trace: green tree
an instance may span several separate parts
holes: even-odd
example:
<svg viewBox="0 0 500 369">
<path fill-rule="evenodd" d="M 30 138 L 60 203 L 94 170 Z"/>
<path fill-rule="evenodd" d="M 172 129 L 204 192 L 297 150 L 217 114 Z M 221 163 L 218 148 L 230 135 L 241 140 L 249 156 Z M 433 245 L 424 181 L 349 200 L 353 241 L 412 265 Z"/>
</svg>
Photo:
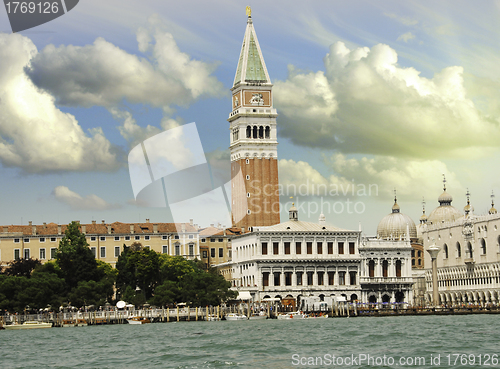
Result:
<svg viewBox="0 0 500 369">
<path fill-rule="evenodd" d="M 196 306 L 217 305 L 226 300 L 236 297 L 237 293 L 234 291 L 230 290 L 231 284 L 227 281 L 218 272 L 215 268 L 211 268 L 207 273 L 199 269 L 185 276 L 179 284 L 181 292 L 181 299 L 190 305 Z"/>
<path fill-rule="evenodd" d="M 80 232 L 78 222 L 71 222 L 66 229 L 64 238 L 60 241 L 58 250 L 56 254 L 56 259 L 57 263 L 60 268 L 62 276 L 65 280 L 69 290 L 75 288 L 80 281 L 88 281 L 92 280 L 99 281 L 99 274 L 96 260 L 86 241 L 85 235 Z"/>
<path fill-rule="evenodd" d="M 162 284 L 157 287 L 154 291 L 154 295 L 151 301 L 152 304 L 158 306 L 167 306 L 172 304 L 176 302 L 180 302 L 182 297 L 179 289 L 178 282 L 172 281 L 167 280 Z"/>
<path fill-rule="evenodd" d="M 195 263 L 187 260 L 180 256 L 172 256 L 165 254 L 160 254 L 160 280 L 162 284 L 165 281 L 173 281 L 177 282 L 181 280 L 184 276 L 194 272 L 197 268 Z"/>
<path fill-rule="evenodd" d="M 28 259 L 20 258 L 20 259 L 9 262 L 3 273 L 10 276 L 22 276 L 30 278 L 34 269 L 42 263 L 37 259 L 30 258 Z"/>
<path fill-rule="evenodd" d="M 158 284 L 159 280 L 160 261 L 158 253 L 147 248 L 141 248 L 137 247 L 133 248 L 124 246 L 124 249 L 119 257 L 116 267 L 118 272 L 117 279 L 117 288 L 121 298 L 126 300 L 132 302 L 131 291 L 135 291 L 138 286 L 145 301 L 152 296 L 154 290 Z"/>
</svg>

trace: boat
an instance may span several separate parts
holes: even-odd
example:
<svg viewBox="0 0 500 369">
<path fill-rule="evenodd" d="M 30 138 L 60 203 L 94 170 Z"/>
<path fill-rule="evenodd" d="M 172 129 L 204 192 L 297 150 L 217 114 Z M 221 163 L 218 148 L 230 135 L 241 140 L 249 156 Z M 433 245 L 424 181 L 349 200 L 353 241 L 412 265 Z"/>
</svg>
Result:
<svg viewBox="0 0 500 369">
<path fill-rule="evenodd" d="M 132 324 L 134 325 L 151 323 L 151 321 L 147 318 L 140 316 L 137 316 L 126 319 L 128 323 L 128 324 Z"/>
<path fill-rule="evenodd" d="M 73 320 L 63 320 L 61 326 L 62 327 L 74 327 L 75 325 L 75 321 Z"/>
<path fill-rule="evenodd" d="M 315 319 L 324 318 L 328 318 L 328 314 L 322 314 L 318 315 L 309 315 L 305 318 L 310 319 Z"/>
<path fill-rule="evenodd" d="M 21 324 L 16 323 L 9 325 L 4 325 L 4 328 L 8 330 L 32 329 L 46 328 L 50 328 L 52 327 L 52 323 L 47 322 L 33 321 L 27 321 Z"/>
<path fill-rule="evenodd" d="M 282 320 L 285 319 L 304 319 L 308 316 L 307 315 L 300 311 L 295 311 L 297 312 L 282 313 L 277 316 L 277 318 Z"/>
<path fill-rule="evenodd" d="M 77 319 L 75 323 L 75 326 L 80 327 L 84 326 L 88 326 L 88 322 L 84 319 L 80 319 L 82 318 L 78 319 Z"/>
<path fill-rule="evenodd" d="M 222 320 L 216 315 L 208 315 L 206 320 L 209 321 L 217 321 Z"/>
<path fill-rule="evenodd" d="M 251 320 L 262 320 L 267 319 L 267 315 L 265 311 L 261 311 L 260 313 L 256 313 L 251 315 L 249 318 Z"/>
<path fill-rule="evenodd" d="M 239 314 L 235 313 L 230 313 L 225 316 L 226 321 L 227 320 L 233 321 L 236 320 L 247 320 L 247 319 L 246 315 Z"/>
</svg>

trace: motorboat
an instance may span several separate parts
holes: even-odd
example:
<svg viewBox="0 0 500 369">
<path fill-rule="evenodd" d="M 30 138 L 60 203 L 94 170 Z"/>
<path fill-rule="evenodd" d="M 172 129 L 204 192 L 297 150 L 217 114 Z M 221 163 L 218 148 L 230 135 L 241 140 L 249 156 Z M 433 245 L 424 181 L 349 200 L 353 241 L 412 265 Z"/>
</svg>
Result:
<svg viewBox="0 0 500 369">
<path fill-rule="evenodd" d="M 225 316 L 225 319 L 229 321 L 240 320 L 247 320 L 247 319 L 246 315 L 235 313 L 230 313 Z"/>
<path fill-rule="evenodd" d="M 253 314 L 248 318 L 251 320 L 262 320 L 267 319 L 267 315 L 265 311 L 261 311 L 261 312 Z"/>
<path fill-rule="evenodd" d="M 309 315 L 308 314 L 307 319 L 313 319 L 328 318 L 328 314 L 321 314 L 319 315 Z"/>
<path fill-rule="evenodd" d="M 294 312 L 282 313 L 277 316 L 278 319 L 303 319 L 307 318 L 307 315 L 300 311 L 298 311 Z"/>
<path fill-rule="evenodd" d="M 84 319 L 77 319 L 75 323 L 75 326 L 81 327 L 82 326 L 88 326 L 88 322 Z"/>
<path fill-rule="evenodd" d="M 151 323 L 150 319 L 140 316 L 137 316 L 126 319 L 129 325 L 130 324 L 135 325 Z"/>
<path fill-rule="evenodd" d="M 50 328 L 52 327 L 52 323 L 47 322 L 33 321 L 27 321 L 21 324 L 16 323 L 9 325 L 4 325 L 4 328 L 8 330 L 32 329 L 46 328 Z"/>
</svg>

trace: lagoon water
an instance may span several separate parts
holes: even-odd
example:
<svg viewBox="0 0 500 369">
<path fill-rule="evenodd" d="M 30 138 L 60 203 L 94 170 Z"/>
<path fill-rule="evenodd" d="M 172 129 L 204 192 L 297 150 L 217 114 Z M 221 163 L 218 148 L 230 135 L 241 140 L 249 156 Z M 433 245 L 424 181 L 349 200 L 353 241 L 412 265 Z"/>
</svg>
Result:
<svg viewBox="0 0 500 369">
<path fill-rule="evenodd" d="M 498 360 L 500 353 L 500 315 L 467 315 L 463 316 L 412 316 L 341 318 L 329 319 L 198 322 L 177 322 L 140 325 L 117 325 L 11 331 L 6 330 L 0 331 L 0 365 L 1 369 L 16 368 L 211 368 L 227 367 L 250 368 L 290 368 L 313 366 L 317 367 L 394 368 L 408 367 L 429 368 L 457 368 L 500 367 Z"/>
</svg>

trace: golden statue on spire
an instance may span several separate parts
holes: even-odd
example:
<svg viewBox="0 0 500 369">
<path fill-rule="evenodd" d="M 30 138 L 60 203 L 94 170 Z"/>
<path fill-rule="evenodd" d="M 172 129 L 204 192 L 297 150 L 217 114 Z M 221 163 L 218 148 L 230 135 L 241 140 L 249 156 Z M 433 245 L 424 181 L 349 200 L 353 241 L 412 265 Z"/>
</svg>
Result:
<svg viewBox="0 0 500 369">
<path fill-rule="evenodd" d="M 246 15 L 249 17 L 251 17 L 251 8 L 252 7 L 248 6 L 246 8 Z"/>
</svg>

